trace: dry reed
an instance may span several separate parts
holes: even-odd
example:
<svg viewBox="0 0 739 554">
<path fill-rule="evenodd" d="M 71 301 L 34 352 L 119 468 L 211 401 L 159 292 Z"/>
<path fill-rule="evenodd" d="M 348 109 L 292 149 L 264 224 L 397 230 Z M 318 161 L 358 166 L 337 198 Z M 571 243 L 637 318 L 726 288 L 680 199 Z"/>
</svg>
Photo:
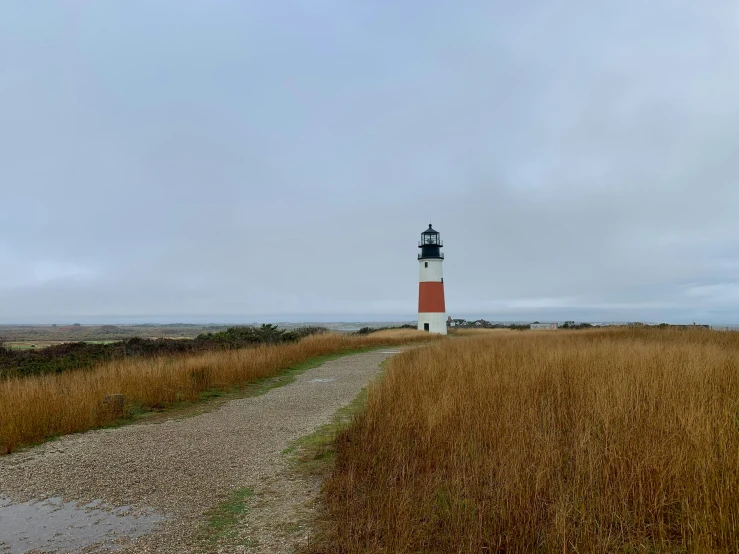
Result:
<svg viewBox="0 0 739 554">
<path fill-rule="evenodd" d="M 384 378 L 369 391 L 367 407 L 336 440 L 336 466 L 324 487 L 325 519 L 322 533 L 309 550 L 321 552 L 739 552 L 739 333 L 650 329 L 573 331 L 511 332 L 450 340 L 394 357 Z"/>
<path fill-rule="evenodd" d="M 83 431 L 111 423 L 119 416 L 108 411 L 101 400 L 108 394 L 124 394 L 129 410 L 132 406 L 146 410 L 166 407 L 176 402 L 199 400 L 201 392 L 212 389 L 228 389 L 274 375 L 282 370 L 316 357 L 347 351 L 386 345 L 396 345 L 419 340 L 435 340 L 434 336 L 419 331 L 393 330 L 362 336 L 331 334 L 315 335 L 294 343 L 184 356 L 127 359 L 108 363 L 92 369 L 0 381 L 0 454 L 9 452 L 20 445 L 38 442 L 53 436 Z"/>
</svg>

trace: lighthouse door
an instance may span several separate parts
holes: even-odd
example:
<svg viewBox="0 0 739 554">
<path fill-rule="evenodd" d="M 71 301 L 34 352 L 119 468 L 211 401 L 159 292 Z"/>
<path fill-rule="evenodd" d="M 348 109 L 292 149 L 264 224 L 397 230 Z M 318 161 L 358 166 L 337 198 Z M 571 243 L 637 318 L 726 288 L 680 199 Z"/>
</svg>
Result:
<svg viewBox="0 0 739 554">
<path fill-rule="evenodd" d="M 430 331 L 430 324 L 428 323 L 424 323 L 424 331 Z"/>
</svg>

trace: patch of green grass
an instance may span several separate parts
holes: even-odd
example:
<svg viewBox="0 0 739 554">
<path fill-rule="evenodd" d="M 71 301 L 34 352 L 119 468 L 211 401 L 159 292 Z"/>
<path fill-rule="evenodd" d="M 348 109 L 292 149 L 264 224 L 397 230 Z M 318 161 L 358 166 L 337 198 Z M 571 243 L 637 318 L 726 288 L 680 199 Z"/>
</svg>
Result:
<svg viewBox="0 0 739 554">
<path fill-rule="evenodd" d="M 5 345 L 12 349 L 17 350 L 26 350 L 38 348 L 35 344 L 27 343 L 8 343 Z"/>
<path fill-rule="evenodd" d="M 211 389 L 205 391 L 200 394 L 200 400 L 207 400 L 212 398 L 216 398 L 224 396 L 228 392 L 220 389 Z"/>
<path fill-rule="evenodd" d="M 205 532 L 208 539 L 214 541 L 231 538 L 235 535 L 236 531 L 235 527 L 242 515 L 248 512 L 250 501 L 255 495 L 253 489 L 245 487 L 233 491 L 226 500 L 211 510 L 208 516 Z"/>
</svg>

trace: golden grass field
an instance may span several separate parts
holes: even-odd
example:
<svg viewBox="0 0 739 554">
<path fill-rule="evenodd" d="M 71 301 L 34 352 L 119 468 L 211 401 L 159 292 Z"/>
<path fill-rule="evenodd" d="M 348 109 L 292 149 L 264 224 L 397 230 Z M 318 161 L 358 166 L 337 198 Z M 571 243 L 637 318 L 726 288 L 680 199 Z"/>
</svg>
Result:
<svg viewBox="0 0 739 554">
<path fill-rule="evenodd" d="M 384 378 L 370 388 L 366 408 L 336 440 L 336 464 L 322 491 L 326 510 L 321 532 L 309 551 L 349 553 L 586 552 L 739 552 L 739 333 L 646 328 L 580 331 L 494 332 L 447 340 L 393 357 Z"/>
<path fill-rule="evenodd" d="M 320 356 L 386 345 L 396 345 L 439 338 L 414 330 L 388 330 L 361 336 L 353 336 L 334 333 L 310 336 L 296 343 L 205 353 L 196 355 L 148 358 L 133 358 L 112 362 L 90 369 L 0 381 L 0 454 L 7 453 L 22 445 L 35 443 L 54 436 L 83 431 L 114 422 L 119 417 L 104 408 L 102 401 L 106 394 L 123 394 L 129 407 L 146 410 L 166 407 L 176 402 L 198 401 L 203 390 L 228 389 L 274 375 L 287 368 Z"/>
</svg>

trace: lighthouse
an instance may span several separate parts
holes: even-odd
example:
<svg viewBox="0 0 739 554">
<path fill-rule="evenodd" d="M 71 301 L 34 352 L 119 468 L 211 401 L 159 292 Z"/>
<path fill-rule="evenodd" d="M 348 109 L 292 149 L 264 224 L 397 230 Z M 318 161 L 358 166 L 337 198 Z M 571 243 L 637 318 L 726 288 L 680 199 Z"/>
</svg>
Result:
<svg viewBox="0 0 739 554">
<path fill-rule="evenodd" d="M 419 290 L 418 329 L 445 335 L 447 331 L 442 267 L 444 255 L 441 251 L 443 244 L 440 238 L 440 234 L 429 225 L 428 229 L 423 232 L 419 244 L 421 251 L 418 257 L 420 267 Z"/>
</svg>

